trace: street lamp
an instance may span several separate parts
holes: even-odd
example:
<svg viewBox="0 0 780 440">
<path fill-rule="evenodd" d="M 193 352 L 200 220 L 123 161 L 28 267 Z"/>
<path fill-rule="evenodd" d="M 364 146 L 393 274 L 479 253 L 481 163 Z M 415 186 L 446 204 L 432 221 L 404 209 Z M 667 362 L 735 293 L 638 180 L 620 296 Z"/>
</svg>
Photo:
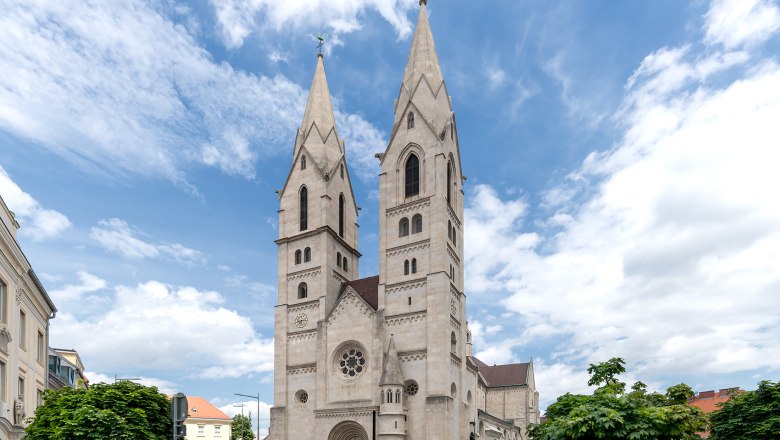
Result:
<svg viewBox="0 0 780 440">
<path fill-rule="evenodd" d="M 241 412 L 242 418 L 244 415 L 244 411 L 243 409 L 245 405 L 243 403 L 239 403 L 237 404 L 233 404 L 233 407 L 241 407 Z M 241 440 L 244 440 L 245 438 L 244 434 L 245 434 L 244 430 L 243 429 L 243 421 L 241 425 L 242 427 L 242 432 L 240 433 L 241 437 Z"/>
<path fill-rule="evenodd" d="M 257 440 L 260 440 L 259 432 L 260 428 L 259 411 L 260 413 L 260 395 L 258 392 L 257 396 L 248 395 L 239 393 L 235 393 L 235 395 L 249 398 L 256 399 L 257 401 L 257 411 L 256 415 L 257 419 Z"/>
</svg>

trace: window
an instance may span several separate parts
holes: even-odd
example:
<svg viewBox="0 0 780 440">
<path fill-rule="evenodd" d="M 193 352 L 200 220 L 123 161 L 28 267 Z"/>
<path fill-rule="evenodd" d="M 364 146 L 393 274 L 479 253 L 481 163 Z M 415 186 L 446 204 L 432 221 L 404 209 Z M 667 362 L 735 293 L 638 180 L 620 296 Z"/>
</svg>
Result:
<svg viewBox="0 0 780 440">
<path fill-rule="evenodd" d="M 416 258 L 413 258 L 411 262 L 411 271 L 413 274 L 417 273 L 417 262 Z"/>
<path fill-rule="evenodd" d="M 301 170 L 305 170 L 306 168 L 306 158 L 307 157 L 303 156 L 301 158 Z"/>
<path fill-rule="evenodd" d="M 412 222 L 412 227 L 413 225 L 412 232 L 413 234 L 421 233 L 423 228 L 422 221 L 422 215 L 418 214 L 413 217 Z"/>
<path fill-rule="evenodd" d="M 456 352 L 457 346 L 457 338 L 455 332 L 452 332 L 451 335 L 451 350 L 454 354 Z"/>
<path fill-rule="evenodd" d="M 415 154 L 411 154 L 407 160 L 405 166 L 405 197 L 409 197 L 417 195 L 420 193 L 419 187 L 420 180 L 419 171 L 419 159 Z"/>
<path fill-rule="evenodd" d="M 399 225 L 399 237 L 404 237 L 409 235 L 409 220 L 408 218 L 404 218 L 400 220 Z"/>
<path fill-rule="evenodd" d="M 295 255 L 295 263 L 296 265 L 301 264 L 302 260 L 302 254 L 301 250 L 296 250 Z"/>
<path fill-rule="evenodd" d="M 197 426 L 198 430 L 198 436 L 205 436 L 205 425 L 199 425 Z"/>
<path fill-rule="evenodd" d="M 451 241 L 452 239 L 452 225 L 451 221 L 448 221 L 448 237 Z"/>
<path fill-rule="evenodd" d="M 452 231 L 452 240 L 453 244 L 457 246 L 457 231 L 453 226 Z"/>
<path fill-rule="evenodd" d="M 36 407 L 38 407 L 42 405 L 43 401 L 43 389 L 42 391 L 39 387 L 36 391 Z"/>
<path fill-rule="evenodd" d="M 5 400 L 6 392 L 6 364 L 2 361 L 0 361 L 0 401 L 1 401 Z"/>
<path fill-rule="evenodd" d="M 298 402 L 302 404 L 306 404 L 308 401 L 308 393 L 304 390 L 300 390 L 296 392 L 295 399 Z"/>
<path fill-rule="evenodd" d="M 342 266 L 342 257 L 340 252 L 338 252 L 337 255 L 337 265 L 340 269 Z"/>
<path fill-rule="evenodd" d="M 307 298 L 308 294 L 307 289 L 307 284 L 305 283 L 301 283 L 298 287 L 298 299 L 303 299 Z"/>
<path fill-rule="evenodd" d="M 305 186 L 301 188 L 300 193 L 300 230 L 303 231 L 307 230 L 308 226 L 307 217 L 308 219 L 308 192 Z"/>
<path fill-rule="evenodd" d="M 214 436 L 216 437 L 220 437 L 221 435 L 221 425 L 215 425 L 214 428 Z"/>
<path fill-rule="evenodd" d="M 450 266 L 450 277 L 453 281 L 454 283 L 455 279 L 455 273 L 454 268 L 451 264 Z"/>
<path fill-rule="evenodd" d="M 340 176 L 343 180 L 344 176 L 344 166 L 342 163 L 340 166 Z"/>
<path fill-rule="evenodd" d="M 417 382 L 413 380 L 409 380 L 405 382 L 405 391 L 407 395 L 412 396 L 416 395 L 419 389 L 419 386 Z"/>
<path fill-rule="evenodd" d="M 400 389 L 397 389 L 396 392 L 396 401 L 397 403 L 401 403 L 401 393 Z"/>
<path fill-rule="evenodd" d="M 393 399 L 392 390 L 388 389 L 387 392 L 387 403 L 393 403 Z"/>
<path fill-rule="evenodd" d="M 25 380 L 23 377 L 19 377 L 18 380 L 18 394 L 19 400 L 20 400 L 24 401 L 25 389 Z"/>
<path fill-rule="evenodd" d="M 24 349 L 26 349 L 26 315 L 24 311 L 20 310 L 19 315 L 19 346 Z"/>
<path fill-rule="evenodd" d="M 340 194 L 339 199 L 339 236 L 343 238 L 344 237 L 345 207 L 345 200 L 343 194 Z"/>
<path fill-rule="evenodd" d="M 450 162 L 448 162 L 447 167 L 447 189 L 446 198 L 449 205 L 452 206 L 451 200 L 452 178 L 452 167 Z"/>
<path fill-rule="evenodd" d="M 44 364 L 44 355 L 45 351 L 44 344 L 45 339 L 44 338 L 44 334 L 39 330 L 37 334 L 37 362 L 42 365 Z"/>
<path fill-rule="evenodd" d="M 304 262 L 310 262 L 311 260 L 311 249 L 308 247 L 304 249 Z"/>
<path fill-rule="evenodd" d="M 415 117 L 414 113 L 410 111 L 407 116 L 407 129 L 411 129 L 414 128 L 415 122 Z"/>
<path fill-rule="evenodd" d="M 0 280 L 0 322 L 6 323 L 7 321 L 6 311 L 7 307 L 7 285 Z"/>
<path fill-rule="evenodd" d="M 342 267 L 345 272 L 349 271 L 348 270 L 348 265 L 346 257 L 345 256 L 342 260 Z"/>
<path fill-rule="evenodd" d="M 409 275 L 409 260 L 405 260 L 404 265 L 404 275 Z"/>
</svg>

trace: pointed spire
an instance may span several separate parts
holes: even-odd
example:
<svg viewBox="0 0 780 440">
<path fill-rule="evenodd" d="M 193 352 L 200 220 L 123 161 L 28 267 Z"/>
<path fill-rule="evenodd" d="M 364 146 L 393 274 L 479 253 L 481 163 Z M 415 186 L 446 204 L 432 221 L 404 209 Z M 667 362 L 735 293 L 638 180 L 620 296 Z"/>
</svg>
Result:
<svg viewBox="0 0 780 440">
<path fill-rule="evenodd" d="M 301 128 L 303 130 L 309 130 L 312 123 L 316 123 L 321 133 L 325 135 L 330 129 L 335 127 L 335 120 L 329 90 L 325 73 L 323 58 L 322 54 L 318 54 L 316 67 Z"/>
<path fill-rule="evenodd" d="M 429 83 L 434 87 L 441 83 L 443 79 L 427 14 L 425 6 L 427 2 L 424 0 L 420 0 L 420 11 L 404 75 L 404 84 L 407 89 L 411 91 L 416 85 L 422 75 L 427 75 Z"/>
<path fill-rule="evenodd" d="M 400 364 L 392 335 L 391 334 L 387 352 L 384 354 L 383 370 L 380 381 L 380 386 L 389 385 L 403 385 L 404 383 L 403 376 L 401 371 Z"/>
</svg>

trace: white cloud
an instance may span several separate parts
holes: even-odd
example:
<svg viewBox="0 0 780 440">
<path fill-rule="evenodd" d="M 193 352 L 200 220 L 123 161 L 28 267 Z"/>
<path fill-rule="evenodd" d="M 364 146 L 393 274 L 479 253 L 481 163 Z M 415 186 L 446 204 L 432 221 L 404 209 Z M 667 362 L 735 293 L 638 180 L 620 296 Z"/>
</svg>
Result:
<svg viewBox="0 0 780 440">
<path fill-rule="evenodd" d="M 205 258 L 201 252 L 184 246 L 180 244 L 153 244 L 136 237 L 142 234 L 129 226 L 124 220 L 113 218 L 99 221 L 97 226 L 91 228 L 90 236 L 108 250 L 130 259 L 139 260 L 147 258 L 157 258 L 163 256 L 170 258 L 182 264 L 187 265 L 204 264 Z"/>
<path fill-rule="evenodd" d="M 231 418 L 238 414 L 242 414 L 249 416 L 251 411 L 251 418 L 253 429 L 256 429 L 258 418 L 258 405 L 257 400 L 250 400 L 248 401 L 236 402 L 217 407 L 219 409 Z M 268 433 L 267 428 L 270 424 L 270 411 L 272 404 L 266 403 L 260 400 L 260 429 L 261 438 Z"/>
<path fill-rule="evenodd" d="M 67 285 L 59 289 L 50 291 L 51 297 L 56 303 L 81 300 L 84 294 L 96 292 L 105 289 L 108 285 L 106 281 L 94 275 L 84 271 L 79 271 L 77 275 L 79 279 L 80 283 L 76 284 Z"/>
<path fill-rule="evenodd" d="M 0 166 L 0 195 L 15 215 L 22 228 L 19 233 L 29 237 L 34 241 L 41 241 L 55 237 L 72 226 L 70 220 L 63 214 L 57 211 L 43 208 L 40 203 L 29 194 L 23 191 L 11 178 L 2 166 Z M 2 116 L 0 107 L 0 120 Z"/>
<path fill-rule="evenodd" d="M 257 161 L 284 150 L 291 140 L 301 119 L 307 91 L 282 76 L 257 76 L 234 70 L 228 63 L 216 63 L 190 32 L 192 26 L 178 25 L 167 15 L 165 6 L 155 7 L 138 0 L 123 2 L 73 2 L 13 1 L 5 6 L 0 22 L 0 74 L 5 80 L 0 92 L 0 128 L 16 136 L 27 138 L 93 173 L 121 178 L 136 174 L 152 178 L 161 177 L 193 192 L 198 192 L 187 180 L 187 170 L 195 166 L 213 166 L 227 174 L 253 178 Z M 180 18 L 177 11 L 167 11 L 175 18 Z"/>
<path fill-rule="evenodd" d="M 171 395 L 179 391 L 177 384 L 164 379 L 145 377 L 127 377 L 120 375 L 116 377 L 97 372 L 85 371 L 84 373 L 87 377 L 91 385 L 99 383 L 104 383 L 109 384 L 113 383 L 118 379 L 132 379 L 132 381 L 147 386 L 152 386 L 157 387 L 160 392 L 164 394 Z"/>
<path fill-rule="evenodd" d="M 68 313 L 61 313 L 52 324 L 53 345 L 59 345 L 58 338 L 66 337 L 68 346 L 77 346 L 89 368 L 98 371 L 124 371 L 151 370 L 173 372 L 203 379 L 239 377 L 273 370 L 273 340 L 260 337 L 255 333 L 250 319 L 224 307 L 224 298 L 218 293 L 187 287 L 174 288 L 155 281 L 151 281 L 134 287 L 119 286 L 115 288 L 115 296 L 111 304 L 101 313 L 82 319 Z"/>
<path fill-rule="evenodd" d="M 359 178 L 364 181 L 374 181 L 380 173 L 379 162 L 374 154 L 384 152 L 387 144 L 384 133 L 379 130 L 360 116 L 344 114 L 336 111 L 337 126 L 338 132 L 344 138 L 347 158 L 349 165 L 349 171 Z"/>
<path fill-rule="evenodd" d="M 772 34 L 780 28 L 780 10 L 775 0 L 713 0 L 711 7 L 706 16 L 706 41 L 711 44 L 722 44 L 729 49 L 745 45 L 755 45 L 763 42 L 770 38 Z"/>
<path fill-rule="evenodd" d="M 404 13 L 418 3 L 414 0 L 370 0 L 362 2 L 347 0 L 288 0 L 284 1 L 264 0 L 209 0 L 215 10 L 224 44 L 230 48 L 240 47 L 244 41 L 253 31 L 268 27 L 278 30 L 292 28 L 302 29 L 326 26 L 336 33 L 348 33 L 361 28 L 360 18 L 368 10 L 374 10 L 393 26 L 401 38 L 411 33 L 411 24 Z"/>
<path fill-rule="evenodd" d="M 664 48 L 647 57 L 627 85 L 625 103 L 615 120 L 624 133 L 620 142 L 609 152 L 593 153 L 566 181 L 545 191 L 543 207 L 555 210 L 536 232 L 525 232 L 526 198 L 503 198 L 487 185 L 474 188 L 466 212 L 467 290 L 477 293 L 510 291 L 505 307 L 521 316 L 522 337 L 557 344 L 548 365 L 536 369 L 541 383 L 583 385 L 583 365 L 617 356 L 625 357 L 635 374 L 646 382 L 657 376 L 730 373 L 765 368 L 780 368 L 780 325 L 777 320 L 780 298 L 775 294 L 780 283 L 780 205 L 773 189 L 780 187 L 780 153 L 775 145 L 780 136 L 780 66 L 770 59 L 748 63 L 756 54 L 711 51 L 699 55 L 687 47 Z M 513 358 L 503 343 L 483 354 L 500 361 Z M 725 71 L 734 79 L 720 87 L 712 86 L 710 77 Z M 581 389 L 552 385 L 553 394 Z"/>
</svg>

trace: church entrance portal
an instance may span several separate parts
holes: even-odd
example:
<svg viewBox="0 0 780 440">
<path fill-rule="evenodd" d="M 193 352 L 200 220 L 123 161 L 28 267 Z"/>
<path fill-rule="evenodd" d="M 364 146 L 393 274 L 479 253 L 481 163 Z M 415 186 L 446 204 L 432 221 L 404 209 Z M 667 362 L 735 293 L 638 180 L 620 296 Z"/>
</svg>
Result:
<svg viewBox="0 0 780 440">
<path fill-rule="evenodd" d="M 364 428 L 356 422 L 350 421 L 342 422 L 335 426 L 329 435 L 328 440 L 368 440 L 368 436 Z"/>
</svg>

